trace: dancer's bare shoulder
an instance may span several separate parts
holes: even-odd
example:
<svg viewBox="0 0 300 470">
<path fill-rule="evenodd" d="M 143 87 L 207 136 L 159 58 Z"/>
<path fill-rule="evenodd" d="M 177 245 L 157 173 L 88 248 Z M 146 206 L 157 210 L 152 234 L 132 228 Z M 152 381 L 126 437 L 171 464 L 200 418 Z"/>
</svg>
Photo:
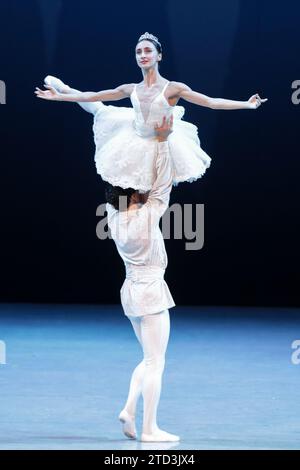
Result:
<svg viewBox="0 0 300 470">
<path fill-rule="evenodd" d="M 117 90 L 123 93 L 125 97 L 129 97 L 132 93 L 135 85 L 134 83 L 129 83 L 131 84 L 123 84 L 117 87 L 116 86 L 116 91 Z"/>
<path fill-rule="evenodd" d="M 179 99 L 183 91 L 189 91 L 191 90 L 190 87 L 185 84 L 181 82 L 174 81 L 170 81 L 169 83 L 170 97 L 176 97 Z"/>
<path fill-rule="evenodd" d="M 166 98 L 171 106 L 175 106 L 178 102 L 181 96 L 182 91 L 187 89 L 188 91 L 189 87 L 183 83 L 174 81 L 169 81 L 169 83 L 166 92 Z"/>
</svg>

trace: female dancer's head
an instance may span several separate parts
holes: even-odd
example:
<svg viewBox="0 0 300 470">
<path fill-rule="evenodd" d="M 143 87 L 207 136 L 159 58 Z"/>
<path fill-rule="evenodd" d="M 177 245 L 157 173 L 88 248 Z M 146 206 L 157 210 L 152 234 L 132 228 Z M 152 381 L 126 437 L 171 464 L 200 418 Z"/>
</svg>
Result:
<svg viewBox="0 0 300 470">
<path fill-rule="evenodd" d="M 128 188 L 124 189 L 118 186 L 114 186 L 108 183 L 106 183 L 105 193 L 106 201 L 112 205 L 117 210 L 124 210 L 128 209 L 130 205 L 135 204 L 144 204 L 147 200 L 149 192 L 145 193 L 141 193 L 133 188 Z"/>
<path fill-rule="evenodd" d="M 135 49 L 136 59 L 138 65 L 142 70 L 146 70 L 150 68 L 159 68 L 159 63 L 162 59 L 162 48 L 160 43 L 156 37 L 146 32 L 141 36 L 138 41 Z"/>
</svg>

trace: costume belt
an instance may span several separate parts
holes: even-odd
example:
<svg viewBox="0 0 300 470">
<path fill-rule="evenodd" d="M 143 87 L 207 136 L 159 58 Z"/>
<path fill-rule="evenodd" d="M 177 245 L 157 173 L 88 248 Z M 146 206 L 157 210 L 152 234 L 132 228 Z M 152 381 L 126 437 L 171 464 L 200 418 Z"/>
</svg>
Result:
<svg viewBox="0 0 300 470">
<path fill-rule="evenodd" d="M 130 264 L 132 265 L 126 265 L 126 278 L 135 281 L 151 280 L 164 279 L 165 268 L 159 267 L 160 266 L 146 265 L 134 265 Z"/>
</svg>

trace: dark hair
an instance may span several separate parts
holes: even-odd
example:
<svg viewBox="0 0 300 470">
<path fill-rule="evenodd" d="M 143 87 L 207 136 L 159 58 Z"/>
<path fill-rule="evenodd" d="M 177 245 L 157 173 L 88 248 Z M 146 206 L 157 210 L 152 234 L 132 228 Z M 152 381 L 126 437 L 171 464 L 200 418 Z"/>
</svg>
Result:
<svg viewBox="0 0 300 470">
<path fill-rule="evenodd" d="M 106 183 L 105 190 L 105 195 L 106 201 L 112 205 L 116 210 L 120 210 L 120 208 L 125 209 L 125 207 L 128 208 L 130 201 L 131 197 L 137 190 L 132 188 L 128 188 L 124 189 L 124 188 L 118 186 L 114 186 L 109 183 Z"/>
<path fill-rule="evenodd" d="M 159 44 L 155 41 L 150 38 L 146 38 L 148 39 L 142 39 L 137 42 L 137 45 L 140 41 L 141 42 L 145 40 L 146 41 L 150 41 L 155 47 L 157 51 L 157 52 L 162 54 L 162 48 L 160 44 Z M 160 64 L 159 63 L 158 61 L 158 68 Z M 162 61 L 162 57 L 160 61 L 161 63 Z"/>
</svg>

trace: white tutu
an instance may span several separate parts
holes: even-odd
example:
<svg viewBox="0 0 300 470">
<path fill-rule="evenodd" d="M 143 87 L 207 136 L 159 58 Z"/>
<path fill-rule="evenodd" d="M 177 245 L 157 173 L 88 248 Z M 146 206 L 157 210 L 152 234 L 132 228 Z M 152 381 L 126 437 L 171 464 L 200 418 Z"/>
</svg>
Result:
<svg viewBox="0 0 300 470">
<path fill-rule="evenodd" d="M 201 177 L 210 165 L 211 159 L 200 146 L 197 126 L 182 120 L 185 110 L 182 106 L 171 107 L 163 95 L 167 84 L 163 90 L 151 103 L 148 118 L 144 121 L 135 87 L 131 97 L 133 108 L 101 105 L 95 116 L 93 128 L 96 148 L 95 161 L 97 172 L 106 181 L 113 185 L 125 188 L 131 187 L 142 192 L 150 190 L 156 178 L 155 163 L 157 148 L 157 141 L 155 137 L 154 124 L 162 122 L 163 115 L 169 118 L 173 112 L 173 132 L 168 136 L 169 145 L 174 171 L 173 185 L 186 181 L 191 182 Z"/>
</svg>

